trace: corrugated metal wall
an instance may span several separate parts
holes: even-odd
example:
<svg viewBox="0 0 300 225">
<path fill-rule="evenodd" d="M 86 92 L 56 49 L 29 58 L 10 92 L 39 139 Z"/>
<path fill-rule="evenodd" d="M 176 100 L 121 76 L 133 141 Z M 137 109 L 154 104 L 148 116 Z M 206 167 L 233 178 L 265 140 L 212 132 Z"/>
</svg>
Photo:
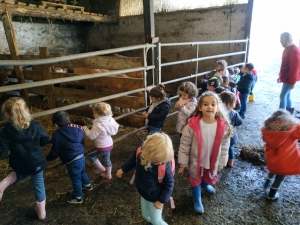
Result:
<svg viewBox="0 0 300 225">
<path fill-rule="evenodd" d="M 161 12 L 175 11 L 179 10 L 190 9 L 204 8 L 216 6 L 220 6 L 234 4 L 239 4 L 248 3 L 248 0 L 154 0 L 154 13 Z M 143 0 L 120 0 L 120 16 L 126 16 L 139 15 L 143 14 Z"/>
</svg>

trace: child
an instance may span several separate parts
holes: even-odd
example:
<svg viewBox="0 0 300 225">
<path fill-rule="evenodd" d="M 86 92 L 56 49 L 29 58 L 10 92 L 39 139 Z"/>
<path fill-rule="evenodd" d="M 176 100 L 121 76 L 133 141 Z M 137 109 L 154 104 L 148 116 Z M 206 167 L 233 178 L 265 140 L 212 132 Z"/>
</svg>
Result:
<svg viewBox="0 0 300 225">
<path fill-rule="evenodd" d="M 254 65 L 253 68 L 251 71 L 253 74 L 253 82 L 251 87 L 251 91 L 249 97 L 249 102 L 253 102 L 254 100 L 253 90 L 255 85 L 257 81 L 257 70 L 254 69 Z"/>
<path fill-rule="evenodd" d="M 190 120 L 183 130 L 182 136 L 180 142 L 178 161 L 181 168 L 177 171 L 182 174 L 185 168 L 189 168 L 190 178 L 190 182 L 192 191 L 194 206 L 194 210 L 198 213 L 204 213 L 204 210 L 201 199 L 201 187 L 210 194 L 215 194 L 215 189 L 210 185 L 216 183 L 217 179 L 217 172 L 221 170 L 226 165 L 228 158 L 228 152 L 232 131 L 225 107 L 218 97 L 218 95 L 210 91 L 206 91 L 200 98 L 198 102 L 198 106 L 191 116 Z"/>
<path fill-rule="evenodd" d="M 146 122 L 148 125 L 148 133 L 151 134 L 155 133 L 160 132 L 166 118 L 168 114 L 170 106 L 170 101 L 167 99 L 166 94 L 164 90 L 165 89 L 164 85 L 160 84 L 155 87 L 151 89 L 149 94 L 152 102 L 150 106 L 142 114 L 143 117 L 146 118 Z"/>
<path fill-rule="evenodd" d="M 123 174 L 129 172 L 132 168 L 136 167 L 135 182 L 137 188 L 141 196 L 141 202 L 142 214 L 149 224 L 158 225 L 164 225 L 168 224 L 162 219 L 162 213 L 163 205 L 169 201 L 174 185 L 174 179 L 172 171 L 172 166 L 169 161 L 174 157 L 172 142 L 168 135 L 161 133 L 157 133 L 147 137 L 143 144 L 141 153 L 136 158 L 136 150 L 122 166 L 122 168 L 117 171 L 117 177 L 121 178 Z M 160 165 L 165 163 L 165 172 L 163 180 L 160 184 L 158 181 L 158 165 Z"/>
<path fill-rule="evenodd" d="M 229 116 L 230 122 L 234 130 L 233 133 L 233 138 L 232 136 L 230 140 L 229 153 L 229 158 L 227 164 L 228 167 L 232 167 L 233 166 L 234 152 L 234 146 L 236 143 L 238 138 L 237 135 L 236 130 L 236 126 L 238 126 L 242 125 L 242 120 L 238 113 L 232 109 L 235 107 L 236 99 L 236 97 L 234 93 L 228 92 L 224 92 L 220 94 L 220 98 L 227 108 Z"/>
<path fill-rule="evenodd" d="M 221 85 L 221 83 L 222 77 L 218 77 L 214 76 L 210 78 L 207 83 L 207 89 L 208 91 L 212 91 L 218 94 L 222 93 L 225 89 L 219 85 Z"/>
<path fill-rule="evenodd" d="M 195 109 L 197 105 L 197 100 L 196 98 L 198 94 L 198 91 L 195 85 L 191 82 L 184 82 L 179 86 L 178 90 L 179 98 L 180 96 L 179 101 L 176 102 L 175 106 L 178 111 L 178 115 L 177 119 L 176 130 L 180 135 L 181 137 L 182 130 L 183 128 L 186 124 L 187 119 L 190 115 Z"/>
<path fill-rule="evenodd" d="M 228 90 L 229 91 L 233 93 L 235 93 L 235 91 L 233 87 L 229 85 L 229 77 L 227 76 L 222 76 L 222 78 L 223 82 L 221 86 Z"/>
<path fill-rule="evenodd" d="M 112 112 L 111 107 L 109 104 L 102 102 L 93 105 L 93 115 L 95 119 L 93 123 L 92 129 L 90 130 L 85 126 L 83 127 L 85 134 L 89 139 L 94 140 L 95 147 L 87 152 L 87 156 L 90 161 L 96 169 L 93 174 L 99 174 L 103 179 L 109 180 L 112 178 L 111 174 L 112 168 L 112 164 L 110 158 L 110 153 L 113 148 L 113 141 L 111 136 L 117 134 L 119 125 L 112 117 Z M 101 155 L 103 157 L 105 168 L 101 163 L 97 157 L 97 156 Z"/>
<path fill-rule="evenodd" d="M 31 116 L 24 100 L 18 97 L 14 97 L 9 99 L 3 104 L 2 109 L 3 118 L 7 119 L 9 123 L 7 123 L 0 133 L 0 155 L 6 155 L 10 150 L 9 161 L 9 165 L 15 171 L 12 172 L 0 182 L 0 201 L 1 201 L 4 190 L 10 185 L 17 181 L 22 179 L 27 176 L 31 176 L 31 181 L 35 191 L 36 206 L 35 210 L 40 220 L 44 220 L 46 217 L 46 212 L 45 208 L 46 202 L 46 195 L 44 183 L 43 170 L 47 167 L 47 162 L 42 151 L 41 146 L 44 146 L 49 143 L 50 138 L 40 124 L 32 120 Z"/>
<path fill-rule="evenodd" d="M 49 161 L 55 160 L 58 156 L 62 162 L 62 163 L 66 164 L 69 176 L 72 182 L 73 190 L 73 196 L 67 202 L 74 204 L 79 204 L 83 202 L 83 197 L 82 189 L 89 191 L 93 189 L 90 180 L 85 172 L 84 142 L 84 132 L 83 128 L 79 125 L 71 124 L 69 116 L 67 112 L 63 111 L 59 111 L 54 113 L 52 117 L 52 124 L 55 126 L 56 130 L 53 134 L 52 139 L 52 147 L 50 152 L 46 158 Z"/>
<path fill-rule="evenodd" d="M 266 120 L 262 129 L 262 137 L 266 144 L 265 147 L 265 152 L 266 164 L 269 171 L 268 176 L 264 185 L 264 189 L 267 194 L 267 198 L 270 200 L 275 200 L 279 197 L 278 190 L 280 186 L 286 175 L 295 175 L 300 174 L 300 153 L 297 141 L 300 137 L 300 125 L 298 121 L 287 111 L 282 110 L 278 110 L 273 113 L 271 117 Z"/>
<path fill-rule="evenodd" d="M 239 97 L 241 102 L 240 111 L 239 113 L 242 119 L 244 119 L 245 118 L 246 110 L 247 112 L 249 94 L 250 94 L 253 81 L 253 74 L 251 71 L 253 68 L 253 64 L 251 63 L 247 63 L 243 68 L 243 74 L 240 80 L 237 84 L 237 89 L 240 93 Z"/>
<path fill-rule="evenodd" d="M 233 68 L 228 68 L 229 74 L 228 79 L 229 77 L 229 84 L 230 86 L 235 87 L 236 83 L 238 82 L 238 78 L 237 75 L 239 72 L 239 68 L 237 67 Z"/>
<path fill-rule="evenodd" d="M 228 63 L 224 60 L 218 60 L 215 65 L 216 73 L 213 75 L 216 76 L 220 77 L 225 76 L 229 76 L 229 73 L 227 69 L 226 70 L 227 64 Z"/>
</svg>

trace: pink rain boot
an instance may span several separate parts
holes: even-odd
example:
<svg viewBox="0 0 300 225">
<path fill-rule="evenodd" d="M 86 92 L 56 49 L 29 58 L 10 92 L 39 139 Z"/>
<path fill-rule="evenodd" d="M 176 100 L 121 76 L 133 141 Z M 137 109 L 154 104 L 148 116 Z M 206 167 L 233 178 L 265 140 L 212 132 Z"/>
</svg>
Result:
<svg viewBox="0 0 300 225">
<path fill-rule="evenodd" d="M 111 173 L 112 169 L 112 167 L 106 167 L 106 171 L 101 173 L 100 174 L 100 175 L 103 179 L 110 180 L 112 179 Z"/>
<path fill-rule="evenodd" d="M 46 217 L 46 212 L 45 207 L 46 203 L 46 199 L 41 202 L 36 202 L 36 205 L 35 210 L 39 219 L 40 220 L 44 220 Z"/>
<path fill-rule="evenodd" d="M 92 163 L 95 168 L 94 173 L 96 175 L 98 175 L 105 172 L 106 170 L 105 168 L 98 159 Z"/>
<path fill-rule="evenodd" d="M 2 199 L 3 193 L 6 188 L 15 182 L 16 182 L 17 179 L 16 174 L 15 172 L 12 172 L 0 182 L 0 202 Z"/>
</svg>

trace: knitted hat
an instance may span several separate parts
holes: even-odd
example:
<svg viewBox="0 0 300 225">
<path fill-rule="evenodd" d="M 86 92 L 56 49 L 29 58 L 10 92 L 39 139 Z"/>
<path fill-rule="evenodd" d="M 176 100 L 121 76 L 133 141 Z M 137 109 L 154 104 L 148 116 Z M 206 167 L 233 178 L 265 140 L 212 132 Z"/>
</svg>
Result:
<svg viewBox="0 0 300 225">
<path fill-rule="evenodd" d="M 214 87 L 215 88 L 219 87 L 221 82 L 220 83 L 220 79 L 218 77 L 214 76 L 209 79 L 207 84 Z"/>
</svg>

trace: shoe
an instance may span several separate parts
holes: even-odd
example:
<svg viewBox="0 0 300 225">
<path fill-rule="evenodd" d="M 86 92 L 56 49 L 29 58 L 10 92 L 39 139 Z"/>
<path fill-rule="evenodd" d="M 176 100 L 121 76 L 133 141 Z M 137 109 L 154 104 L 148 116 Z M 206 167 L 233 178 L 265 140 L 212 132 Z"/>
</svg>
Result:
<svg viewBox="0 0 300 225">
<path fill-rule="evenodd" d="M 100 174 L 100 175 L 103 179 L 110 180 L 112 179 L 111 173 L 112 169 L 112 167 L 106 167 L 106 171 L 101 173 Z"/>
<path fill-rule="evenodd" d="M 293 108 L 286 108 L 286 110 L 290 112 L 291 115 L 293 115 L 295 109 Z"/>
<path fill-rule="evenodd" d="M 93 190 L 93 186 L 90 184 L 86 186 L 84 184 L 82 187 L 83 190 L 89 191 Z"/>
<path fill-rule="evenodd" d="M 73 196 L 69 199 L 68 198 L 68 202 L 72 204 L 81 204 L 83 202 L 83 198 L 81 198 L 83 197 L 77 198 Z"/>
<path fill-rule="evenodd" d="M 245 115 L 240 113 L 239 114 L 242 119 L 245 119 Z"/>
<path fill-rule="evenodd" d="M 269 197 L 271 196 L 267 195 L 267 199 L 270 200 L 272 200 L 273 201 L 278 199 L 279 197 L 279 193 L 278 192 L 273 196 L 275 197 Z"/>
<path fill-rule="evenodd" d="M 44 220 L 46 217 L 46 212 L 45 207 L 46 203 L 46 199 L 41 202 L 36 202 L 36 204 L 35 211 L 39 219 L 40 220 Z"/>
<path fill-rule="evenodd" d="M 228 167 L 233 167 L 233 159 L 228 159 L 227 166 Z"/>
<path fill-rule="evenodd" d="M 192 191 L 193 201 L 194 205 L 194 209 L 196 213 L 204 213 L 204 209 L 202 203 L 201 194 L 201 190 L 200 186 L 194 186 L 196 187 L 191 187 Z"/>
<path fill-rule="evenodd" d="M 215 189 L 213 188 L 214 187 L 208 184 L 204 181 L 202 180 L 201 184 L 201 188 L 208 193 L 208 194 L 213 195 L 216 193 Z"/>
</svg>

